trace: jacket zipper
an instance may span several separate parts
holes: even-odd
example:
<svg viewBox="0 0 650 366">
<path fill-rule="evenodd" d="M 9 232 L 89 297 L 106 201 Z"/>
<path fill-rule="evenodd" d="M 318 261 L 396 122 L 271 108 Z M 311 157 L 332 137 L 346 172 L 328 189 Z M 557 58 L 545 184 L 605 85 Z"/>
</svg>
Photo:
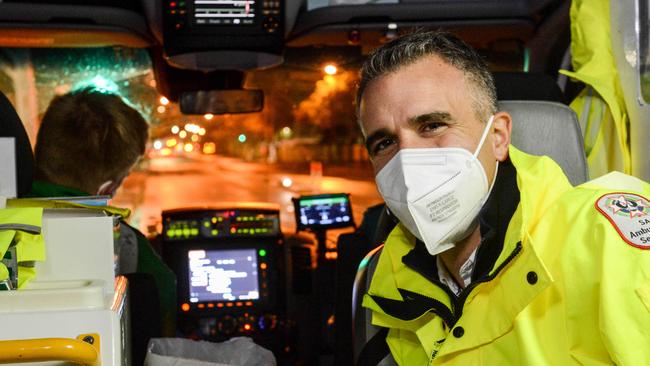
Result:
<svg viewBox="0 0 650 366">
<path fill-rule="evenodd" d="M 458 296 L 451 291 L 448 287 L 438 280 L 433 280 L 431 281 L 446 292 L 450 298 L 452 306 L 452 309 L 448 309 L 452 314 L 451 324 L 446 324 L 448 325 L 450 329 L 455 325 L 462 315 L 465 302 L 472 290 L 480 284 L 488 282 L 494 279 L 522 250 L 522 246 L 521 242 L 518 242 L 515 248 L 507 258 L 499 266 L 491 275 L 485 276 L 478 280 L 472 283 L 461 291 L 460 295 Z M 443 320 L 447 323 L 447 321 L 444 317 Z M 442 317 L 439 313 L 438 315 Z"/>
</svg>

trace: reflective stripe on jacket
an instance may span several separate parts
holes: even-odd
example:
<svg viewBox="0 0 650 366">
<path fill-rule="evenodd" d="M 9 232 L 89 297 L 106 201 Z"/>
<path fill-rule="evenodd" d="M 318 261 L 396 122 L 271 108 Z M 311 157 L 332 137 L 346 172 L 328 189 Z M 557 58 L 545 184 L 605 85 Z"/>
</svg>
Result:
<svg viewBox="0 0 650 366">
<path fill-rule="evenodd" d="M 18 288 L 22 288 L 26 283 L 35 277 L 34 261 L 45 261 L 45 248 L 43 235 L 41 233 L 43 208 L 6 208 L 0 210 L 0 260 L 5 254 L 11 245 L 15 245 L 16 249 L 16 260 L 18 265 L 17 284 Z M 6 266 L 0 262 L 0 282 L 9 278 L 9 272 Z"/>
<path fill-rule="evenodd" d="M 362 304 L 373 311 L 372 324 L 390 328 L 386 342 L 399 365 L 555 365 L 588 364 L 650 365 L 650 251 L 638 248 L 626 243 L 613 224 L 595 206 L 603 195 L 614 192 L 627 192 L 646 197 L 650 196 L 650 185 L 635 178 L 616 172 L 574 188 L 570 186 L 560 167 L 547 157 L 531 156 L 510 147 L 510 158 L 516 168 L 521 200 L 510 222 L 502 251 L 488 277 L 473 283 L 461 293 L 461 301 L 454 302 L 443 289 L 404 265 L 401 258 L 415 245 L 414 237 L 399 225 L 389 235 L 381 255 L 368 292 Z M 637 224 L 650 230 L 650 206 L 640 211 L 647 224 Z"/>
</svg>

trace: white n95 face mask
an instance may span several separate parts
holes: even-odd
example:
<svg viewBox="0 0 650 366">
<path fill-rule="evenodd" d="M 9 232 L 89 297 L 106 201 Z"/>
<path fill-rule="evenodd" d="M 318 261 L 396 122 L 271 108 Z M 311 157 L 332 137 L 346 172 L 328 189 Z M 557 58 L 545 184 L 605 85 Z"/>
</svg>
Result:
<svg viewBox="0 0 650 366">
<path fill-rule="evenodd" d="M 489 132 L 494 116 L 489 120 L 474 154 L 463 148 L 424 148 L 402 149 L 380 170 L 375 179 L 380 192 L 390 210 L 413 235 L 424 242 L 429 253 L 435 255 L 454 247 L 455 243 L 467 237 L 475 227 L 475 221 L 492 188 L 488 188 L 488 182 L 485 171 L 477 157 Z"/>
</svg>

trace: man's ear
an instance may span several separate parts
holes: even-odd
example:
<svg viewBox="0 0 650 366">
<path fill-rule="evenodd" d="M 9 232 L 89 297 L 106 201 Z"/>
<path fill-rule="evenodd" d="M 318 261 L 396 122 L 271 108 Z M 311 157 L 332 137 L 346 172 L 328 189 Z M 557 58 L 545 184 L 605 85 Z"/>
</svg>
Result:
<svg viewBox="0 0 650 366">
<path fill-rule="evenodd" d="M 498 161 L 502 162 L 506 160 L 508 156 L 508 150 L 511 136 L 512 120 L 510 115 L 506 112 L 497 112 L 494 116 L 494 120 L 492 126 L 493 133 L 492 137 L 494 153 L 495 156 Z"/>
<path fill-rule="evenodd" d="M 96 195 L 107 195 L 112 197 L 115 192 L 119 187 L 121 182 L 117 182 L 112 180 L 109 180 L 101 184 L 97 191 Z"/>
</svg>

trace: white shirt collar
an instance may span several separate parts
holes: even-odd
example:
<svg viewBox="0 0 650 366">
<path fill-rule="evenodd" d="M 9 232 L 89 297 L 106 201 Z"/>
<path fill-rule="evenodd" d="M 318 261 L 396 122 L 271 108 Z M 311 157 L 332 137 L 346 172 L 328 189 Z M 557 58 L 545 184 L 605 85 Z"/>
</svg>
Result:
<svg viewBox="0 0 650 366">
<path fill-rule="evenodd" d="M 476 255 L 478 248 L 472 252 L 472 253 L 465 263 L 460 267 L 459 273 L 464 283 L 463 287 L 460 287 L 456 282 L 453 277 L 449 272 L 440 258 L 440 255 L 436 256 L 436 260 L 438 272 L 438 276 L 441 282 L 445 285 L 449 287 L 455 295 L 459 295 L 464 287 L 466 287 L 471 283 L 471 278 L 475 265 L 475 261 Z"/>
</svg>

